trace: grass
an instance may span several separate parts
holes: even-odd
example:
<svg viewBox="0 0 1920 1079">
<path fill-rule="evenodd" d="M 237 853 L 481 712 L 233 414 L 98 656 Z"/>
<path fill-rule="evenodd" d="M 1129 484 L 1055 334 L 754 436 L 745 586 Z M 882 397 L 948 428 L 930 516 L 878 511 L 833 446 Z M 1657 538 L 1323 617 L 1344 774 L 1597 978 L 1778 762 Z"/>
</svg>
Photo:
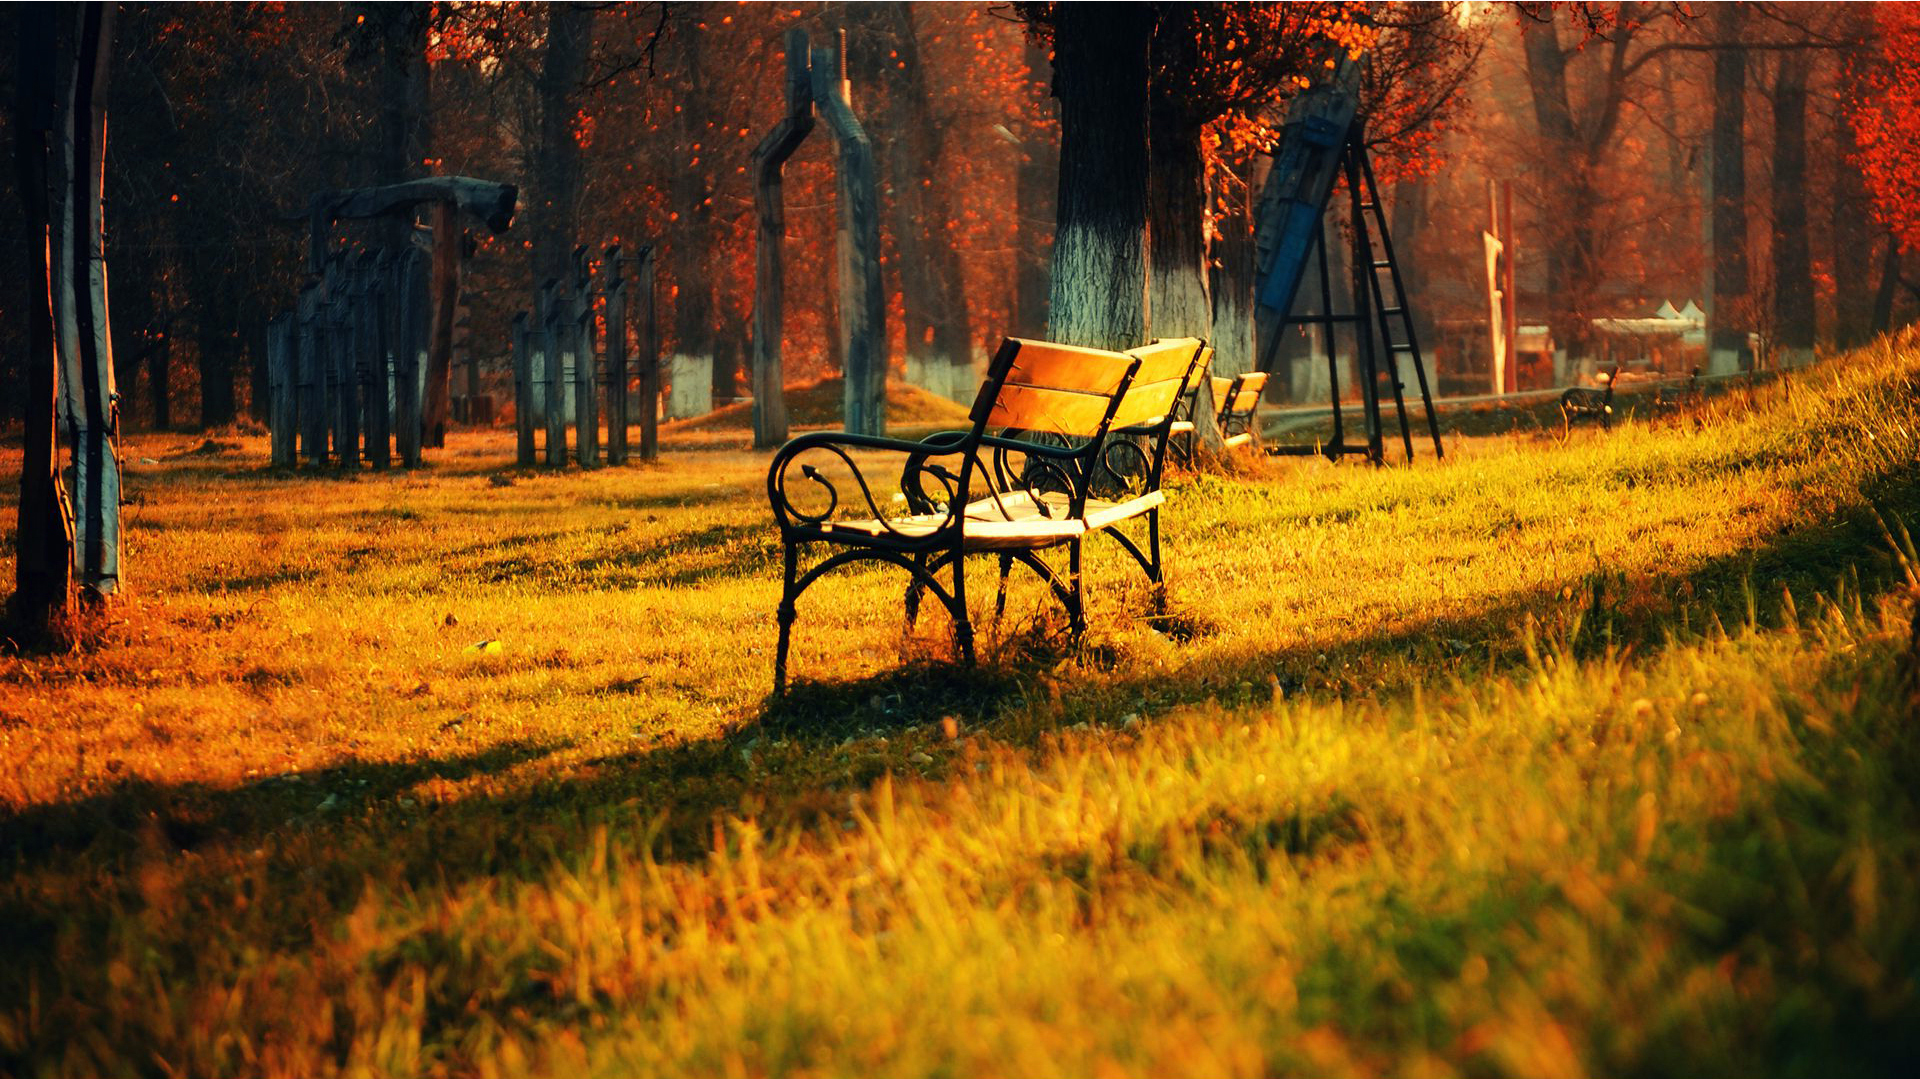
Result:
<svg viewBox="0 0 1920 1079">
<path fill-rule="evenodd" d="M 1911 591 L 1899 522 L 1920 519 L 1920 339 L 1911 335 L 1677 416 L 1556 438 L 1524 433 L 1457 439 L 1446 462 L 1381 471 L 1302 460 L 1182 481 L 1169 520 L 1172 614 L 1153 619 L 1117 548 L 1091 550 L 1093 630 L 1069 643 L 1036 586 L 1019 588 L 977 671 L 956 670 L 937 614 L 903 638 L 896 575 L 847 573 L 802 600 L 791 697 L 769 701 L 778 551 L 764 500 L 763 459 L 724 431 L 668 440 L 661 465 L 584 473 L 515 470 L 499 435 L 460 435 L 425 471 L 340 478 L 272 475 L 257 438 L 133 437 L 127 451 L 129 596 L 72 654 L 0 660 L 0 1073 L 26 1075 L 1475 1075 L 1898 1075 L 1920 1058 L 1920 880 Z"/>
</svg>

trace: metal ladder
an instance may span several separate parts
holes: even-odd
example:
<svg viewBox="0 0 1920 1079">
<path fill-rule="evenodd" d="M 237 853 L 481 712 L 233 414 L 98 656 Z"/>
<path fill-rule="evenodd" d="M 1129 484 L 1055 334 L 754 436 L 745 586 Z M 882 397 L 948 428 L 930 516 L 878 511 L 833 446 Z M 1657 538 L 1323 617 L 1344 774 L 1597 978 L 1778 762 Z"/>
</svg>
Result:
<svg viewBox="0 0 1920 1079">
<path fill-rule="evenodd" d="M 1370 160 L 1356 132 L 1347 145 L 1345 157 L 1346 178 L 1353 197 L 1356 260 L 1364 256 L 1368 271 L 1361 276 L 1363 289 L 1370 294 L 1381 337 L 1386 374 L 1391 386 L 1406 458 L 1411 460 L 1414 453 L 1399 359 L 1404 356 L 1416 376 L 1427 425 L 1437 459 L 1445 456 L 1424 364 L 1391 238 L 1383 213 Z M 1375 446 L 1376 464 L 1381 452 Z M 1386 270 L 1384 288 L 1380 274 Z M 1377 254 L 1373 238 L 1378 236 Z"/>
</svg>

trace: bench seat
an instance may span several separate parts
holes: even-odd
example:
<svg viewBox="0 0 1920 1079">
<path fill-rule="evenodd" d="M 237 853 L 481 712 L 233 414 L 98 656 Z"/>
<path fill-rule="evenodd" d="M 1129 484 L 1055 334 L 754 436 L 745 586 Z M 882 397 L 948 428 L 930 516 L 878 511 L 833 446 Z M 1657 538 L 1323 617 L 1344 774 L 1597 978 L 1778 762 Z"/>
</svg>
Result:
<svg viewBox="0 0 1920 1079">
<path fill-rule="evenodd" d="M 1024 491 L 975 500 L 968 505 L 962 530 L 964 548 L 969 552 L 1045 549 L 1144 514 L 1164 503 L 1164 491 L 1154 490 L 1119 502 L 1088 497 L 1081 517 L 1070 517 L 1070 500 L 1066 495 L 1042 494 L 1039 499 Z M 816 526 L 824 533 L 852 534 L 873 537 L 891 534 L 910 537 L 931 536 L 949 520 L 945 513 L 894 518 L 835 521 Z"/>
</svg>

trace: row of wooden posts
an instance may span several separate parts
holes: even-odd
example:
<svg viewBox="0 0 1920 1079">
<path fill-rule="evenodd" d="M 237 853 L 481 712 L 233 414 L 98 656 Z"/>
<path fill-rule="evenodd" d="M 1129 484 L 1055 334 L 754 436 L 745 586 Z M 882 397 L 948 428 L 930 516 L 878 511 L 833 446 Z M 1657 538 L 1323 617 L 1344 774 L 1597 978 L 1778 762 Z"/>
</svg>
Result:
<svg viewBox="0 0 1920 1079">
<path fill-rule="evenodd" d="M 389 468 L 396 457 L 406 468 L 419 465 L 422 445 L 421 403 L 429 335 L 428 253 L 411 248 L 403 252 L 336 253 L 328 258 L 319 277 L 304 288 L 295 310 L 279 315 L 269 323 L 267 360 L 271 457 L 276 466 L 296 465 Z"/>
<path fill-rule="evenodd" d="M 569 460 L 569 423 L 573 427 L 571 459 L 586 469 L 601 464 L 601 392 L 604 388 L 605 461 L 616 466 L 627 462 L 629 425 L 637 418 L 640 428 L 639 458 L 647 461 L 656 458 L 660 383 L 654 311 L 655 264 L 651 247 L 642 247 L 635 256 L 624 256 L 617 244 L 607 248 L 597 274 L 600 305 L 595 304 L 595 277 L 584 246 L 575 248 L 568 280 L 549 280 L 538 290 L 533 311 L 516 314 L 512 328 L 516 414 L 516 458 L 520 466 L 563 467 Z M 634 328 L 638 354 L 628 355 L 628 326 Z M 639 392 L 629 394 L 629 383 L 637 375 Z M 597 345 L 601 326 L 605 333 L 604 351 Z M 624 274 L 628 266 L 635 270 L 631 282 Z"/>
<path fill-rule="evenodd" d="M 269 324 L 267 356 L 271 458 L 276 466 L 390 467 L 419 465 L 423 440 L 422 403 L 430 335 L 429 255 L 411 248 L 398 255 L 385 251 L 330 255 L 319 276 L 304 289 L 295 310 L 278 315 Z M 616 245 L 607 249 L 595 283 L 585 247 L 576 248 L 569 279 L 549 281 L 539 290 L 533 312 L 516 314 L 512 328 L 517 462 L 522 466 L 600 465 L 604 419 L 606 464 L 623 464 L 629 458 L 628 425 L 639 420 L 641 459 L 657 455 L 659 368 L 653 297 L 654 265 L 651 247 L 626 257 Z M 634 328 L 638 354 L 628 354 L 628 326 Z M 630 379 L 638 375 L 639 393 L 628 393 Z M 605 351 L 597 344 L 604 325 Z"/>
</svg>

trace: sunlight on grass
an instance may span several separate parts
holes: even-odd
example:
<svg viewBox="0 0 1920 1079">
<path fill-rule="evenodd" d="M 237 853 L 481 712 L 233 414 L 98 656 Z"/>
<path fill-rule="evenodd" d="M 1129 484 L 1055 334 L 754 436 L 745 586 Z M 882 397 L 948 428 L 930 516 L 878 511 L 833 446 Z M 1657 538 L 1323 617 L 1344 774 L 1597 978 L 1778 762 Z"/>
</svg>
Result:
<svg viewBox="0 0 1920 1079">
<path fill-rule="evenodd" d="M 335 479 L 265 473 L 260 448 L 201 454 L 184 435 L 129 440 L 127 559 L 134 591 L 96 642 L 67 656 L 0 659 L 0 855 L 0 1071 L 24 1074 L 1682 1075 L 1874 1073 L 1915 1054 L 1916 884 L 1910 573 L 1895 556 L 1900 520 L 1920 520 L 1920 344 L 1911 335 L 1684 415 L 1556 440 L 1522 435 L 1454 440 L 1447 461 L 1389 470 L 1261 460 L 1180 483 L 1169 501 L 1170 618 L 1147 619 L 1137 571 L 1116 547 L 1090 548 L 1092 632 L 1068 643 L 1040 588 L 1023 582 L 975 671 L 956 670 L 937 614 L 903 641 L 897 573 L 829 577 L 800 604 L 791 699 L 769 702 L 779 551 L 764 496 L 764 458 L 711 431 L 666 443 L 662 465 L 558 474 L 515 470 L 500 435 L 461 435 L 423 472 Z"/>
</svg>

